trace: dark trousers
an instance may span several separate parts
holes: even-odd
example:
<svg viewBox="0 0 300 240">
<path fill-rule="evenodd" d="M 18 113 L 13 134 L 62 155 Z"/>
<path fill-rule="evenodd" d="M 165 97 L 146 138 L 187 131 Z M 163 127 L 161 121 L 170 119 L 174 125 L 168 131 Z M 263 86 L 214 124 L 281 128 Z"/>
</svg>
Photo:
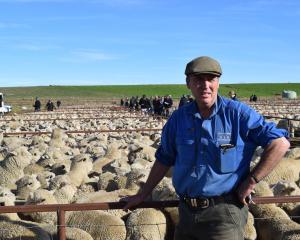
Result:
<svg viewBox="0 0 300 240">
<path fill-rule="evenodd" d="M 244 227 L 247 223 L 248 211 L 248 207 L 238 203 L 237 204 L 231 203 L 219 203 L 215 205 L 210 206 L 204 209 L 192 209 L 185 204 L 184 202 L 180 202 L 179 209 L 179 223 L 176 228 L 175 235 L 175 240 L 244 240 Z"/>
</svg>

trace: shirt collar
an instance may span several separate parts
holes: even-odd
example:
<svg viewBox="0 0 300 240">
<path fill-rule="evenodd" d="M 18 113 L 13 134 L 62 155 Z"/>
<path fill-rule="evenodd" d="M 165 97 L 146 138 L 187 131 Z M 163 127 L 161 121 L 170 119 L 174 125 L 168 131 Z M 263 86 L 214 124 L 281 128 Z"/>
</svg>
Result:
<svg viewBox="0 0 300 240">
<path fill-rule="evenodd" d="M 194 100 L 188 109 L 188 113 L 192 115 L 197 118 L 202 119 L 200 114 L 198 108 L 196 101 Z M 213 111 L 209 118 L 211 118 L 215 115 L 217 114 L 217 113 L 220 109 L 223 104 L 222 98 L 221 98 L 218 94 L 217 99 L 213 106 Z"/>
</svg>

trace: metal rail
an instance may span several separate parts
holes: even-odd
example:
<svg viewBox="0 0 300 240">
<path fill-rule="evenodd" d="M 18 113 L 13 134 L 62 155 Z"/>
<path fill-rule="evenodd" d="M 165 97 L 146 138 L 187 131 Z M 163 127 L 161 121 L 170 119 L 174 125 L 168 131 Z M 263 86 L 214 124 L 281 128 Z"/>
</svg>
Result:
<svg viewBox="0 0 300 240">
<path fill-rule="evenodd" d="M 119 117 L 113 116 L 109 117 L 102 117 L 98 116 L 100 117 L 85 117 L 67 118 L 48 118 L 42 119 L 44 118 L 32 119 L 17 119 L 26 122 L 46 121 L 63 120 L 68 120 L 66 121 L 73 120 L 104 120 L 121 119 L 149 119 L 153 116 L 125 116 Z M 15 119 L 0 119 L 0 122 L 5 122 L 16 121 Z"/>
<path fill-rule="evenodd" d="M 80 130 L 66 131 L 63 133 L 69 134 L 73 134 L 73 133 L 77 134 L 84 133 L 89 133 L 114 132 L 143 132 L 160 131 L 163 129 L 159 128 L 138 128 L 136 129 L 125 129 L 107 130 Z M 3 132 L 3 136 L 6 137 L 6 136 L 25 135 L 39 135 L 52 134 L 52 132 L 48 131 L 24 131 L 20 132 Z"/>
<path fill-rule="evenodd" d="M 65 225 L 66 227 L 65 218 L 65 211 L 77 211 L 98 210 L 119 209 L 123 209 L 126 203 L 124 202 L 105 202 L 103 203 L 93 203 L 71 204 L 59 204 L 37 205 L 9 206 L 0 206 L 0 213 L 13 213 L 36 212 L 57 212 L 57 229 L 59 240 L 66 240 L 66 232 Z M 282 203 L 291 203 L 300 202 L 300 196 L 278 196 L 274 197 L 253 197 L 253 204 L 259 204 Z M 168 201 L 154 201 L 144 202 L 138 205 L 137 208 L 156 208 L 177 207 L 179 204 L 179 200 L 170 200 Z"/>
</svg>

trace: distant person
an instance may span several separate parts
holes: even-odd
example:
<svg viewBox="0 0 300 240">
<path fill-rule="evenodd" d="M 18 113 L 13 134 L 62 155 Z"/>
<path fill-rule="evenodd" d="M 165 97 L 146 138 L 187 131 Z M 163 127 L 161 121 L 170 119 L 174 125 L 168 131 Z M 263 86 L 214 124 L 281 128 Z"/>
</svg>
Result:
<svg viewBox="0 0 300 240">
<path fill-rule="evenodd" d="M 40 111 L 41 107 L 41 103 L 38 97 L 37 96 L 33 106 L 34 107 L 34 111 L 36 112 Z"/>
<path fill-rule="evenodd" d="M 194 101 L 193 97 L 190 95 L 187 96 L 188 100 L 188 103 L 190 103 Z"/>
<path fill-rule="evenodd" d="M 173 104 L 173 100 L 171 96 L 172 95 L 169 95 L 165 96 L 163 103 L 163 106 L 165 110 L 165 116 L 168 117 L 170 113 L 170 108 L 171 108 Z"/>
<path fill-rule="evenodd" d="M 48 111 L 53 111 L 54 110 L 54 106 L 53 102 L 49 99 L 46 105 L 47 112 Z"/>
<path fill-rule="evenodd" d="M 124 102 L 124 106 L 127 107 L 129 107 L 129 101 L 128 97 L 126 97 Z"/>
<path fill-rule="evenodd" d="M 187 104 L 188 103 L 188 99 L 187 99 L 186 95 L 182 95 L 181 99 L 180 97 L 179 107 L 178 105 L 179 108 Z"/>
<path fill-rule="evenodd" d="M 124 99 L 122 97 L 120 101 L 120 106 L 124 106 Z"/>
<path fill-rule="evenodd" d="M 237 101 L 238 99 L 237 100 L 237 96 L 235 92 L 236 91 L 231 90 L 233 91 L 230 91 L 228 95 L 229 95 L 229 96 L 232 100 Z"/>
<path fill-rule="evenodd" d="M 58 109 L 59 109 L 61 105 L 61 101 L 59 100 L 58 99 L 56 104 Z"/>
<path fill-rule="evenodd" d="M 252 99 L 254 103 L 255 102 L 257 101 L 257 96 L 254 94 Z"/>
</svg>

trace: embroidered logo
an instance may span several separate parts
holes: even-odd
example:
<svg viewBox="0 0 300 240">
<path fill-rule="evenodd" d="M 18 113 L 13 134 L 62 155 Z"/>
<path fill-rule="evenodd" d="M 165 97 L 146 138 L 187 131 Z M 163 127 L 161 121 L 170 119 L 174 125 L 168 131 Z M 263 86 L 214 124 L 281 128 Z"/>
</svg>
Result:
<svg viewBox="0 0 300 240">
<path fill-rule="evenodd" d="M 217 134 L 217 140 L 218 142 L 223 144 L 225 143 L 229 143 L 231 139 L 231 133 L 227 133 L 219 132 Z"/>
</svg>

